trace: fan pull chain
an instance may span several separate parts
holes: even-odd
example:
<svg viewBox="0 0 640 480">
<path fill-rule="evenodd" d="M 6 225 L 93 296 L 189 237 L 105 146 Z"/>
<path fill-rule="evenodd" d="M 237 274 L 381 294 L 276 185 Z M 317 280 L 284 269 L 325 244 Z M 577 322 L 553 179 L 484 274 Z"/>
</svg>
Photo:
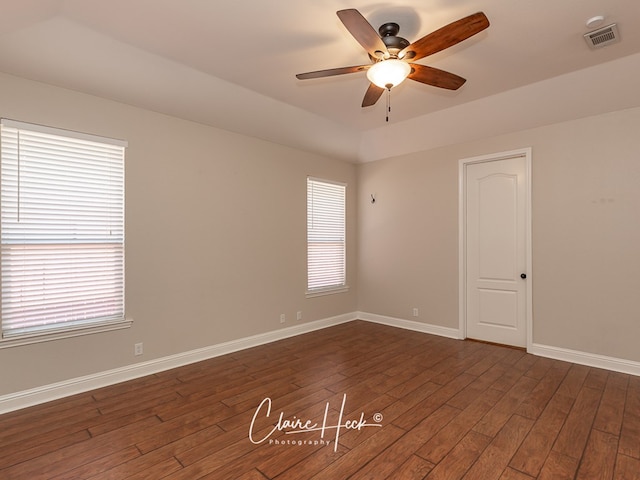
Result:
<svg viewBox="0 0 640 480">
<path fill-rule="evenodd" d="M 391 96 L 391 87 L 388 87 L 387 90 L 387 105 L 386 122 L 388 123 L 391 110 L 391 100 L 390 102 Z"/>
</svg>

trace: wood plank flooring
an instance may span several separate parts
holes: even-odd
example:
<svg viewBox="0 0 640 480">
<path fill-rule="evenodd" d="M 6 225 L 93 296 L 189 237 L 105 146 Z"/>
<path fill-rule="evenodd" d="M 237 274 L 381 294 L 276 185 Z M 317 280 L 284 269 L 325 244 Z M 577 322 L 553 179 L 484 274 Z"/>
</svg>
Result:
<svg viewBox="0 0 640 480">
<path fill-rule="evenodd" d="M 246 480 L 367 479 L 438 479 L 521 480 L 541 479 L 640 480 L 640 378 L 529 355 L 520 350 L 476 342 L 453 340 L 360 321 L 356 321 L 0 416 L 0 479 L 166 479 L 171 480 L 222 479 Z"/>
</svg>

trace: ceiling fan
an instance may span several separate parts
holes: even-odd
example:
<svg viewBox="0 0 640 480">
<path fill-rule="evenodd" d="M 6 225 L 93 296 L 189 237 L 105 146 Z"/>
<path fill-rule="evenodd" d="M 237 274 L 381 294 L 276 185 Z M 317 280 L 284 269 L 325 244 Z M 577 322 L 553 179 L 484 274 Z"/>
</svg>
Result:
<svg viewBox="0 0 640 480">
<path fill-rule="evenodd" d="M 357 9 L 347 9 L 336 12 L 339 18 L 351 34 L 368 53 L 372 64 L 335 68 L 297 74 L 298 79 L 305 80 L 366 71 L 370 84 L 363 99 L 362 107 L 373 106 L 385 90 L 390 90 L 407 78 L 430 85 L 455 91 L 467 81 L 460 76 L 432 67 L 410 62 L 415 61 L 448 48 L 480 32 L 489 26 L 489 22 L 484 13 L 478 12 L 451 23 L 427 35 L 412 43 L 397 35 L 400 28 L 396 23 L 385 23 L 376 31 Z"/>
</svg>

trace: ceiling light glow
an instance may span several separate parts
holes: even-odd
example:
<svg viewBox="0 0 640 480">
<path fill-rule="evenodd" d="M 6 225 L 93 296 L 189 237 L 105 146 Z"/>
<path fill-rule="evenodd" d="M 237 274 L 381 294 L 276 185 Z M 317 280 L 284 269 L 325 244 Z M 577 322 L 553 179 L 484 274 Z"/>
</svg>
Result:
<svg viewBox="0 0 640 480">
<path fill-rule="evenodd" d="M 390 89 L 398 85 L 404 81 L 411 72 L 411 68 L 408 63 L 397 59 L 389 59 L 387 60 L 379 61 L 367 70 L 367 76 L 370 82 L 381 88 Z"/>
</svg>

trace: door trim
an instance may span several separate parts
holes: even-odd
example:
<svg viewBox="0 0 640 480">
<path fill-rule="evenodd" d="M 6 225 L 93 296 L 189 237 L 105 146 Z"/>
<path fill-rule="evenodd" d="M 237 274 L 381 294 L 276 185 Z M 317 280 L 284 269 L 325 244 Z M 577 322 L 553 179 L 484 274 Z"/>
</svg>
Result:
<svg viewBox="0 0 640 480">
<path fill-rule="evenodd" d="M 526 174 L 525 237 L 525 259 L 527 279 L 526 284 L 526 348 L 529 353 L 533 343 L 533 320 L 532 283 L 533 279 L 532 262 L 531 209 L 531 163 L 532 151 L 531 147 L 473 157 L 459 160 L 459 170 L 458 174 L 459 186 L 459 211 L 458 215 L 459 223 L 459 256 L 458 260 L 459 272 L 459 327 L 461 338 L 467 338 L 466 277 L 466 211 L 465 207 L 466 201 L 466 188 L 465 167 L 470 164 L 503 160 L 516 157 L 524 157 L 526 165 Z"/>
</svg>

